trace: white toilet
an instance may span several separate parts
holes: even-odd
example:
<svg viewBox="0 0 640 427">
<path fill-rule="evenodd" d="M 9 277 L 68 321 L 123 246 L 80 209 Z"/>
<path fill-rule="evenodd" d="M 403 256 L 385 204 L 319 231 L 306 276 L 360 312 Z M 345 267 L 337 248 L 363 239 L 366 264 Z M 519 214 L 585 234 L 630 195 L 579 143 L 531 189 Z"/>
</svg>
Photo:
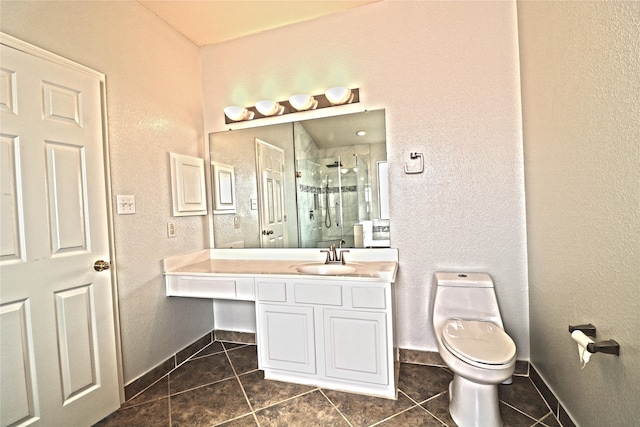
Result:
<svg viewBox="0 0 640 427">
<path fill-rule="evenodd" d="M 434 277 L 432 305 L 432 318 L 439 354 L 455 375 L 449 386 L 450 401 L 449 408 L 450 415 L 459 427 L 499 427 L 503 426 L 498 407 L 498 385 L 510 379 L 514 371 L 516 351 L 515 344 L 503 329 L 503 325 L 491 277 L 485 273 L 462 273 L 436 272 Z"/>
</svg>

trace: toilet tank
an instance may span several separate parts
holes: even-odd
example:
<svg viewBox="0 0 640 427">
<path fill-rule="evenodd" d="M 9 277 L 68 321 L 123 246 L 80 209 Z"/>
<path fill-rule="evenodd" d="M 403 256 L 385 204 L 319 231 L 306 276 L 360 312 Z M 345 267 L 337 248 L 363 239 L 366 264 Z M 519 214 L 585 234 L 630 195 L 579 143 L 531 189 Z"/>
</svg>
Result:
<svg viewBox="0 0 640 427">
<path fill-rule="evenodd" d="M 463 287 L 472 287 L 476 288 L 480 287 L 483 288 L 487 287 L 494 288 L 493 282 L 489 274 L 485 273 L 471 273 L 441 272 L 435 272 L 435 284 L 440 286 Z"/>
<path fill-rule="evenodd" d="M 487 273 L 462 273 L 436 272 L 434 276 L 432 307 L 434 326 L 442 325 L 446 320 L 454 318 L 491 321 L 503 328 L 503 324 L 492 280 Z"/>
</svg>

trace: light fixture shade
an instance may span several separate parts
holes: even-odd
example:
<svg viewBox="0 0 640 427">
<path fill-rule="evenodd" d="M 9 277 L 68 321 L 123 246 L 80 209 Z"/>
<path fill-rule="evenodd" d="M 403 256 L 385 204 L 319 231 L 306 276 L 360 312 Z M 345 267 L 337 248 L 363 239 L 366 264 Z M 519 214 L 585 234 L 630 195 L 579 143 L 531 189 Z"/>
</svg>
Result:
<svg viewBox="0 0 640 427">
<path fill-rule="evenodd" d="M 283 114 L 284 110 L 284 106 L 280 105 L 278 102 L 270 100 L 263 100 L 258 102 L 257 102 L 255 106 L 259 113 L 265 116 L 270 116 L 279 115 Z"/>
<path fill-rule="evenodd" d="M 237 121 L 250 120 L 254 118 L 254 113 L 243 107 L 235 106 L 228 106 L 223 109 L 225 114 L 230 120 Z"/>
<path fill-rule="evenodd" d="M 328 101 L 333 105 L 339 105 L 352 102 L 354 97 L 354 96 L 350 89 L 342 86 L 328 88 L 325 94 Z"/>
<path fill-rule="evenodd" d="M 293 108 L 299 111 L 303 111 L 317 108 L 318 102 L 313 96 L 305 94 L 298 94 L 290 97 L 289 102 Z"/>
</svg>

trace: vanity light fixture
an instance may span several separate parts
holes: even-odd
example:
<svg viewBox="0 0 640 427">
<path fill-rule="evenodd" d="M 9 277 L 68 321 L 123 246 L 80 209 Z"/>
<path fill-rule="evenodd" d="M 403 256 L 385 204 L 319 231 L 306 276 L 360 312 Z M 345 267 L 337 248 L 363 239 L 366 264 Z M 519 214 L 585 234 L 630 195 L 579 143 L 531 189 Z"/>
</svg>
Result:
<svg viewBox="0 0 640 427">
<path fill-rule="evenodd" d="M 310 110 L 317 108 L 318 102 L 313 96 L 305 94 L 297 94 L 289 97 L 289 102 L 292 107 L 299 111 L 303 111 Z"/>
<path fill-rule="evenodd" d="M 272 100 L 263 100 L 258 102 L 257 102 L 255 106 L 258 112 L 264 116 L 270 116 L 281 115 L 284 113 L 285 107 L 277 102 Z"/>
<path fill-rule="evenodd" d="M 283 101 L 265 100 L 258 101 L 255 105 L 250 107 L 230 106 L 224 108 L 225 120 L 226 124 L 245 121 L 306 111 L 331 107 L 359 102 L 359 88 L 350 89 L 345 87 L 338 86 L 330 88 L 323 94 L 314 95 L 302 94 L 296 94 Z"/>
<path fill-rule="evenodd" d="M 235 106 L 228 106 L 223 109 L 225 114 L 231 121 L 239 121 L 250 120 L 254 118 L 254 113 L 243 107 Z"/>
<path fill-rule="evenodd" d="M 339 105 L 351 103 L 354 99 L 354 95 L 350 89 L 346 87 L 340 86 L 330 88 L 325 92 L 325 96 L 329 102 L 333 105 Z"/>
</svg>

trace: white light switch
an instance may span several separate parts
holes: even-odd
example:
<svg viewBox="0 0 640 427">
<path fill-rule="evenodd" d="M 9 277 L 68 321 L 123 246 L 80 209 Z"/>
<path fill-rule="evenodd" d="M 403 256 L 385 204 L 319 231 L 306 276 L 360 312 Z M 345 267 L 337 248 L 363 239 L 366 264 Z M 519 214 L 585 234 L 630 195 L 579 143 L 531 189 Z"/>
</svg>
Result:
<svg viewBox="0 0 640 427">
<path fill-rule="evenodd" d="M 117 215 L 128 214 L 135 214 L 135 199 L 133 195 L 116 195 L 117 211 Z"/>
<path fill-rule="evenodd" d="M 167 237 L 171 238 L 176 237 L 176 235 L 175 222 L 168 222 L 167 225 Z"/>
</svg>

